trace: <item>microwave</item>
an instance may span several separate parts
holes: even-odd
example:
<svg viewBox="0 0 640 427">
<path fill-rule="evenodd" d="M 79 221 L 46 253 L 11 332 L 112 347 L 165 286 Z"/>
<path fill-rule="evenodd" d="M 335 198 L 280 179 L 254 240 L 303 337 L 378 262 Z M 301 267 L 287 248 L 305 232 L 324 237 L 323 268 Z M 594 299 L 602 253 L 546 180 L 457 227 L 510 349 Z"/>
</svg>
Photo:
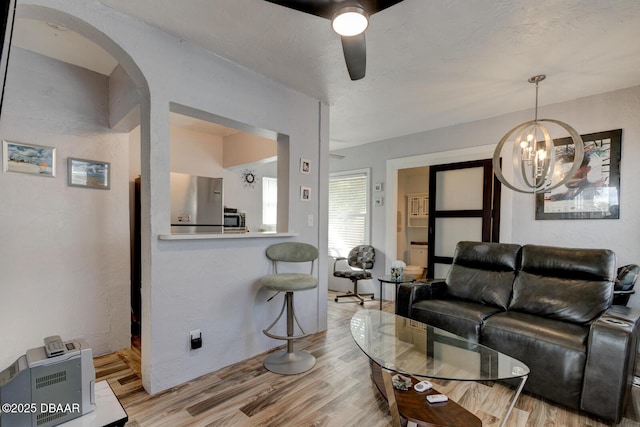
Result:
<svg viewBox="0 0 640 427">
<path fill-rule="evenodd" d="M 246 229 L 246 219 L 244 213 L 224 213 L 224 229 Z"/>
</svg>

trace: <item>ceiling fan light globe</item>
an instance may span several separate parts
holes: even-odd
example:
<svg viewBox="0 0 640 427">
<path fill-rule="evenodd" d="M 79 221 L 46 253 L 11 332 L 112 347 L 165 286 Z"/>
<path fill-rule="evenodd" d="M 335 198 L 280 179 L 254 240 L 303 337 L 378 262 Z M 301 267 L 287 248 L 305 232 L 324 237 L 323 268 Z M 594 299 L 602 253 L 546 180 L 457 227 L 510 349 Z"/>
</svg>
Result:
<svg viewBox="0 0 640 427">
<path fill-rule="evenodd" d="M 346 36 L 346 37 L 358 35 L 364 32 L 368 26 L 368 15 L 366 11 L 359 7 L 350 6 L 352 7 L 346 7 L 341 9 L 336 12 L 332 20 L 332 27 L 335 32 L 341 36 Z"/>
</svg>

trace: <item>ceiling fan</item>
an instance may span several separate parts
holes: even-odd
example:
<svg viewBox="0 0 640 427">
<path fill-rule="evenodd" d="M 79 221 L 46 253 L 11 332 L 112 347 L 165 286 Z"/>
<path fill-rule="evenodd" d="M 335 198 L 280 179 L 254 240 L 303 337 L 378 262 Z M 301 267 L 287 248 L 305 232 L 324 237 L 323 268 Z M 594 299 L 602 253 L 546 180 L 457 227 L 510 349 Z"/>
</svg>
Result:
<svg viewBox="0 0 640 427">
<path fill-rule="evenodd" d="M 347 68 L 351 79 L 356 80 L 362 79 L 365 75 L 366 69 L 366 45 L 364 32 L 368 25 L 369 17 L 374 14 L 392 6 L 404 0 L 265 0 L 265 1 L 331 20 L 333 30 L 341 36 L 343 51 Z"/>
</svg>

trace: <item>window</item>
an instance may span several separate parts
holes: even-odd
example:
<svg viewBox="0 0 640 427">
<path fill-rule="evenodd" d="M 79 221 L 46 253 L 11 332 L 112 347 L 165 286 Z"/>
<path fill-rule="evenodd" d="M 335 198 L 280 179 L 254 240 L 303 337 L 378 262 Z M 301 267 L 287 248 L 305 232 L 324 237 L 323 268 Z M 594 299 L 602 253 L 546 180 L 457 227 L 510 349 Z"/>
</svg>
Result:
<svg viewBox="0 0 640 427">
<path fill-rule="evenodd" d="M 330 256 L 347 256 L 349 251 L 357 245 L 369 243 L 369 225 L 370 221 L 369 208 L 369 169 L 331 174 L 329 182 L 329 198 L 328 243 Z"/>
<path fill-rule="evenodd" d="M 269 231 L 275 231 L 277 220 L 277 178 L 263 177 L 262 179 L 263 183 L 262 206 L 262 225 Z"/>
</svg>

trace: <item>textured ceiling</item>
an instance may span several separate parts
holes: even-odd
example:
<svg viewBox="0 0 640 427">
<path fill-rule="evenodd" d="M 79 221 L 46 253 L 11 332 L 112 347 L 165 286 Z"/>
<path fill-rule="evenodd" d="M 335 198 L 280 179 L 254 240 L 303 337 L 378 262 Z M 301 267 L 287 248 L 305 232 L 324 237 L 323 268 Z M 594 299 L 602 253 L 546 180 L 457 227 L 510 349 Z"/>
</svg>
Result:
<svg viewBox="0 0 640 427">
<path fill-rule="evenodd" d="M 540 105 L 544 105 L 633 86 L 640 85 L 640 0 L 503 0 L 481 1 L 459 0 L 406 0 L 373 16 L 367 31 L 367 76 L 355 83 L 348 78 L 339 37 L 332 31 L 328 20 L 288 9 L 262 0 L 101 0 L 105 4 L 266 76 L 330 104 L 331 148 L 335 149 L 533 108 L 534 91 L 527 78 L 536 74 L 547 74 L 547 79 L 541 84 Z"/>
</svg>

